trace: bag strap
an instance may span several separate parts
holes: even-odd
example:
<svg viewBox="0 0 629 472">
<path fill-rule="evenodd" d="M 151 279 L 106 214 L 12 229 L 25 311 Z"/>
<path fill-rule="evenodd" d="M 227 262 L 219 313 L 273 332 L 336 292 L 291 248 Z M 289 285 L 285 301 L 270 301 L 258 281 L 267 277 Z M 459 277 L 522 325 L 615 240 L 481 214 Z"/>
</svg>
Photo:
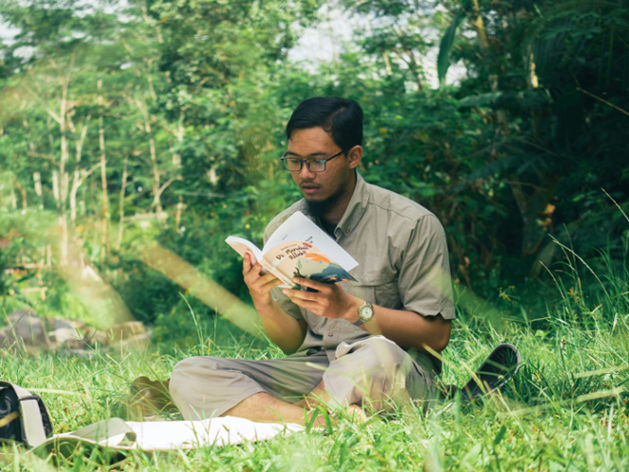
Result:
<svg viewBox="0 0 629 472">
<path fill-rule="evenodd" d="M 13 389 L 19 401 L 20 414 L 23 433 L 26 444 L 32 447 L 36 447 L 46 441 L 46 434 L 41 412 L 39 406 L 38 397 L 33 395 L 31 392 L 12 383 L 0 381 L 0 386 Z"/>
</svg>

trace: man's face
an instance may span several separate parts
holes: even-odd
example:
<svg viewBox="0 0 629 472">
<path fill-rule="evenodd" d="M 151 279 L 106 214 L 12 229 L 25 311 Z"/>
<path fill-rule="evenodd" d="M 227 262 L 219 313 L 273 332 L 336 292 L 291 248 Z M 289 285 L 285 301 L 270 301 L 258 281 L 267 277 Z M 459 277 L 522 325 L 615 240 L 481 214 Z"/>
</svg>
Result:
<svg viewBox="0 0 629 472">
<path fill-rule="evenodd" d="M 310 202 L 323 203 L 327 201 L 334 203 L 338 200 L 344 200 L 345 196 L 349 202 L 354 184 L 354 168 L 358 165 L 358 161 L 344 153 L 326 162 L 326 171 L 320 172 L 311 172 L 304 163 L 300 171 L 291 173 L 293 179 L 300 189 L 305 199 Z M 288 142 L 287 154 L 291 157 L 307 160 L 312 159 L 326 159 L 340 152 L 341 148 L 336 144 L 328 133 L 321 127 L 294 130 Z"/>
</svg>

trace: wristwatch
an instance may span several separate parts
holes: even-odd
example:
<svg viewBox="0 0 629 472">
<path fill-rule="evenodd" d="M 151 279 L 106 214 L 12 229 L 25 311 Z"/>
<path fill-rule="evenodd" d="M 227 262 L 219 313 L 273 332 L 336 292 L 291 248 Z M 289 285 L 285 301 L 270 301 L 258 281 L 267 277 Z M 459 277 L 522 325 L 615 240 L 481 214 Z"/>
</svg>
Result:
<svg viewBox="0 0 629 472">
<path fill-rule="evenodd" d="M 358 313 L 359 319 L 352 323 L 357 326 L 360 326 L 369 321 L 374 317 L 374 309 L 372 304 L 368 301 L 364 301 L 364 302 L 358 309 Z"/>
</svg>

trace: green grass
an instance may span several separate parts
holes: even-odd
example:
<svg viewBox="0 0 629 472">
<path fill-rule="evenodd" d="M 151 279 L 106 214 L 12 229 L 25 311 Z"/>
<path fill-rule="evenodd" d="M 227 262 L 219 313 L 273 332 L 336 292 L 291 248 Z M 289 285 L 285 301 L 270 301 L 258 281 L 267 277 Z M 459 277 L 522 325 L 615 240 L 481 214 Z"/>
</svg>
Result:
<svg viewBox="0 0 629 472">
<path fill-rule="evenodd" d="M 596 276 L 576 260 L 554 269 L 549 284 L 504 294 L 493 304 L 502 322 L 482 311 L 483 304 L 473 304 L 460 297 L 458 309 L 461 315 L 454 325 L 451 343 L 445 352 L 443 382 L 461 385 L 495 345 L 506 340 L 515 344 L 523 354 L 524 366 L 502 395 L 495 395 L 475 405 L 442 404 L 425 413 L 419 410 L 386 418 L 374 417 L 361 426 L 344 419 L 331 431 L 298 433 L 262 442 L 151 455 L 134 452 L 112 467 L 95 451 L 86 450 L 58 463 L 37 457 L 21 449 L 5 448 L 4 469 L 11 471 L 94 470 L 172 471 L 177 470 L 282 470 L 354 471 L 359 470 L 472 470 L 588 470 L 629 470 L 629 278 L 626 265 L 612 269 L 612 260 L 603 261 L 605 277 Z M 104 418 L 124 415 L 131 380 L 140 375 L 165 379 L 178 359 L 201 354 L 255 358 L 281 356 L 279 350 L 263 341 L 253 339 L 219 319 L 198 320 L 187 311 L 168 321 L 167 329 L 157 327 L 162 339 L 146 350 L 119 353 L 96 350 L 90 359 L 44 354 L 34 358 L 1 352 L 0 361 L 1 376 L 40 393 L 50 410 L 56 432 L 70 431 Z"/>
</svg>

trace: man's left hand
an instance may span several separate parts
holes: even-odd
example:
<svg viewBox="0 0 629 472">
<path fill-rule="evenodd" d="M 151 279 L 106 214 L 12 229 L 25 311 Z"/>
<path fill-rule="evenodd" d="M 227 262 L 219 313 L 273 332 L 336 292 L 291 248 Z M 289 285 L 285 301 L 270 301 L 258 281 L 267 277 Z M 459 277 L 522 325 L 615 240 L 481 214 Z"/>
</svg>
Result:
<svg viewBox="0 0 629 472">
<path fill-rule="evenodd" d="M 310 279 L 302 278 L 294 278 L 293 281 L 297 284 L 315 290 L 311 291 L 290 289 L 284 289 L 283 293 L 289 297 L 293 303 L 320 316 L 334 319 L 343 318 L 351 322 L 358 321 L 358 307 L 362 301 L 358 298 L 348 294 L 337 284 L 329 284 L 317 282 Z"/>
</svg>

